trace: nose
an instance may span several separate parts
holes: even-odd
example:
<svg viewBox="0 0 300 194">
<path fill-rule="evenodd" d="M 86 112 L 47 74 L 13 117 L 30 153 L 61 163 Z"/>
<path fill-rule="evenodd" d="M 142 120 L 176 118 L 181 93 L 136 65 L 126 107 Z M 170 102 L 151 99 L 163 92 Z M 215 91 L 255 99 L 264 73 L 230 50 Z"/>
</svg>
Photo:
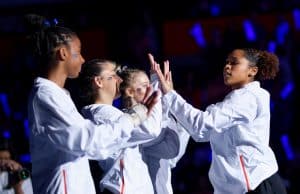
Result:
<svg viewBox="0 0 300 194">
<path fill-rule="evenodd" d="M 230 64 L 228 63 L 226 63 L 224 67 L 224 70 L 230 69 Z"/>
</svg>

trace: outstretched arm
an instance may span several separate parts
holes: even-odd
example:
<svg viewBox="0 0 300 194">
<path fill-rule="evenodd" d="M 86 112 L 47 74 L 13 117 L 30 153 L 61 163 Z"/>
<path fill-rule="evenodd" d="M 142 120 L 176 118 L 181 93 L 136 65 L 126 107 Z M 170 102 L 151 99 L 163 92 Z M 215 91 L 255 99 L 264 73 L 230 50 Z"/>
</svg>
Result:
<svg viewBox="0 0 300 194">
<path fill-rule="evenodd" d="M 141 107 L 133 110 L 133 114 L 125 114 L 114 122 L 103 123 L 100 125 L 96 125 L 92 122 L 84 119 L 77 110 L 70 98 L 57 98 L 57 95 L 52 93 L 51 88 L 43 87 L 36 95 L 32 96 L 33 99 L 29 105 L 30 124 L 32 132 L 30 137 L 38 136 L 41 138 L 33 138 L 32 144 L 38 143 L 42 140 L 51 143 L 56 146 L 57 149 L 63 150 L 77 156 L 88 155 L 92 158 L 99 159 L 105 159 L 107 156 L 107 148 L 126 140 L 131 137 L 132 131 L 144 121 L 148 117 L 147 110 L 151 111 L 153 107 L 157 102 L 157 96 L 152 96 L 144 100 L 146 108 Z M 37 148 L 32 160 L 40 160 Z M 34 117 L 32 115 L 44 115 Z"/>
<path fill-rule="evenodd" d="M 193 119 L 188 117 L 191 115 L 181 115 L 187 111 L 184 109 L 177 108 L 180 106 L 174 106 L 175 102 L 175 97 L 181 99 L 179 102 L 185 103 L 185 100 L 178 94 L 174 91 L 172 76 L 169 65 L 169 61 L 164 61 L 164 69 L 163 73 L 162 71 L 159 64 L 155 61 L 153 56 L 150 54 L 148 54 L 151 66 L 151 73 L 158 77 L 158 81 L 159 79 L 161 89 L 164 95 L 165 96 L 161 99 L 166 103 L 163 103 L 163 109 L 165 109 L 164 113 L 170 111 L 184 128 L 190 130 L 187 130 L 193 137 L 196 141 L 207 141 L 208 139 L 209 134 L 207 130 L 208 129 L 201 129 L 199 132 L 198 129 L 191 120 L 194 120 L 194 116 Z M 201 116 L 202 119 L 202 111 L 198 110 L 197 111 L 197 116 Z M 192 109 L 186 108 L 190 111 Z M 168 97 L 170 96 L 174 97 L 172 98 Z M 185 138 L 183 139 L 187 139 L 189 138 Z M 188 122 L 186 121 L 189 120 Z M 202 123 L 201 121 L 200 124 Z"/>
</svg>

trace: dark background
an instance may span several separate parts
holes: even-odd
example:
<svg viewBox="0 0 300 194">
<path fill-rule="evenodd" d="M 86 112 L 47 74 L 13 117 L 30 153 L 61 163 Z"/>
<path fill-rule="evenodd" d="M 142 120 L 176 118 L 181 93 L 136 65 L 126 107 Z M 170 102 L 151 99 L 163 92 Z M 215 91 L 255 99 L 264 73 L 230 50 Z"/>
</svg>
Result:
<svg viewBox="0 0 300 194">
<path fill-rule="evenodd" d="M 0 130 L 2 136 L 12 140 L 19 160 L 26 167 L 30 168 L 30 160 L 28 140 L 27 99 L 34 75 L 35 68 L 24 44 L 23 14 L 34 13 L 43 15 L 49 18 L 57 18 L 60 22 L 77 32 L 82 41 L 82 52 L 86 60 L 93 58 L 107 58 L 129 66 L 135 66 L 149 71 L 147 53 L 151 51 L 160 63 L 166 59 L 170 60 L 176 90 L 180 93 L 194 106 L 204 110 L 207 105 L 221 100 L 229 90 L 223 85 L 222 70 L 227 55 L 233 48 L 248 47 L 271 51 L 277 54 L 281 63 L 281 70 L 278 77 L 274 80 L 262 83 L 271 94 L 271 133 L 270 144 L 276 155 L 279 165 L 279 172 L 290 193 L 300 193 L 296 180 L 300 178 L 300 161 L 299 120 L 296 116 L 299 105 L 299 100 L 300 42 L 300 0 L 289 1 L 277 0 L 246 0 L 242 1 L 234 0 L 193 0 L 189 1 L 169 0 L 159 2 L 146 0 L 142 1 L 105 1 L 87 0 L 83 1 L 61 0 L 29 0 L 25 1 L 17 0 L 1 0 L 0 5 Z M 213 192 L 207 177 L 211 154 L 209 144 L 205 143 L 195 143 L 192 139 L 188 145 L 186 153 L 173 170 L 172 179 L 175 194 L 206 194 Z M 69 80 L 66 87 L 72 88 L 72 81 Z"/>
</svg>

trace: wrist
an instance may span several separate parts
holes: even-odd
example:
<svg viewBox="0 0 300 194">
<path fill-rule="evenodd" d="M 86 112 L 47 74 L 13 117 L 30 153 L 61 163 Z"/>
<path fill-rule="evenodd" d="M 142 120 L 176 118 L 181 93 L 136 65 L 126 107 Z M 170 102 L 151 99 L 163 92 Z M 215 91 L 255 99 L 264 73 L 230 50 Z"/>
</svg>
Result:
<svg viewBox="0 0 300 194">
<path fill-rule="evenodd" d="M 163 91 L 164 95 L 172 91 L 174 89 L 170 88 L 165 88 Z"/>
<path fill-rule="evenodd" d="M 14 185 L 13 188 L 16 194 L 24 194 L 22 187 L 22 185 L 23 181 L 20 181 Z"/>
<path fill-rule="evenodd" d="M 139 125 L 147 118 L 147 113 L 148 111 L 147 107 L 142 104 L 137 104 L 135 105 L 129 109 L 125 109 L 124 111 L 131 119 L 132 120 L 135 127 Z"/>
</svg>

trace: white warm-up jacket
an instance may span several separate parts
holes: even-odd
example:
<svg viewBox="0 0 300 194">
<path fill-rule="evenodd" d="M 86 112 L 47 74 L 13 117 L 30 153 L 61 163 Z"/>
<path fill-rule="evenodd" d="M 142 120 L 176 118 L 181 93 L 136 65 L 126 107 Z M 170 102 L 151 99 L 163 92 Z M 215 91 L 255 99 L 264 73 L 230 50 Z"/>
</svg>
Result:
<svg viewBox="0 0 300 194">
<path fill-rule="evenodd" d="M 195 108 L 189 104 L 178 94 L 173 90 L 162 97 L 167 102 L 171 112 L 196 141 L 209 141 L 212 149 L 212 163 L 209 172 L 209 177 L 214 189 L 214 194 L 226 194 L 230 193 L 239 194 L 243 194 L 256 188 L 261 182 L 275 173 L 278 169 L 277 161 L 274 154 L 269 145 L 270 129 L 270 96 L 268 92 L 260 87 L 260 83 L 255 81 L 246 85 L 242 88 L 234 90 L 228 94 L 222 102 L 211 105 L 204 111 Z"/>
<path fill-rule="evenodd" d="M 151 141 L 147 143 L 141 145 L 143 153 L 143 158 L 147 165 L 154 189 L 154 194 L 173 194 L 173 190 L 172 186 L 171 181 L 172 176 L 171 169 L 175 167 L 177 163 L 185 153 L 186 149 L 190 136 L 186 130 L 177 122 L 171 114 L 168 105 L 162 101 L 162 108 L 163 112 L 162 117 L 162 126 L 161 132 L 158 137 Z M 151 82 L 154 89 L 159 90 L 159 84 L 157 75 L 152 73 L 151 78 Z"/>
<path fill-rule="evenodd" d="M 154 107 L 149 117 L 137 128 L 128 141 L 121 146 L 122 150 L 116 150 L 114 149 L 110 150 L 110 156 L 107 160 L 99 161 L 101 168 L 105 171 L 105 175 L 100 182 L 100 188 L 102 189 L 106 188 L 116 194 L 154 194 L 152 183 L 149 174 L 147 166 L 143 160 L 139 144 L 151 141 L 159 135 L 161 131 L 161 125 L 162 113 L 161 104 L 159 101 Z M 85 117 L 90 119 L 97 124 L 108 122 L 113 122 L 119 119 L 124 113 L 118 109 L 111 105 L 103 104 L 94 104 L 83 107 L 82 113 Z M 106 130 L 105 128 L 100 130 Z"/>
<path fill-rule="evenodd" d="M 32 181 L 34 193 L 39 194 L 95 194 L 95 188 L 90 172 L 88 158 L 95 159 L 106 159 L 110 154 L 109 150 L 116 149 L 130 138 L 134 128 L 131 118 L 127 115 L 123 115 L 119 117 L 113 122 L 102 123 L 101 125 L 95 125 L 92 121 L 83 118 L 76 108 L 72 100 L 68 91 L 60 87 L 50 80 L 38 77 L 35 81 L 29 98 L 28 113 L 30 129 L 30 147 L 32 166 Z"/>
</svg>

